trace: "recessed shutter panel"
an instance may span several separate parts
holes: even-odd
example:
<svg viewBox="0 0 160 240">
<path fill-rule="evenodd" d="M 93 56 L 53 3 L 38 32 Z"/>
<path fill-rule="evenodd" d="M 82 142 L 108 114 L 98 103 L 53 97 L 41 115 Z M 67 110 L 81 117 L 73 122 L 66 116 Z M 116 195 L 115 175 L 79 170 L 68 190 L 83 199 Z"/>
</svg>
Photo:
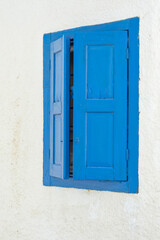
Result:
<svg viewBox="0 0 160 240">
<path fill-rule="evenodd" d="M 127 51 L 127 31 L 112 31 L 108 32 L 77 33 L 74 42 L 74 84 L 73 131 L 74 135 L 73 150 L 73 178 L 79 180 L 85 179 L 92 180 L 126 180 L 127 176 L 126 147 L 127 149 L 127 59 L 126 55 Z"/>
<path fill-rule="evenodd" d="M 50 175 L 54 177 L 61 178 L 67 178 L 69 173 L 68 154 L 67 155 L 68 147 L 68 141 L 67 137 L 68 133 L 67 131 L 68 121 L 68 113 L 67 109 L 68 97 L 67 93 L 69 90 L 68 81 L 66 71 L 67 73 L 67 67 L 68 63 L 67 59 L 69 48 L 67 41 L 64 36 L 51 43 L 50 50 L 51 67 L 50 70 Z"/>
</svg>

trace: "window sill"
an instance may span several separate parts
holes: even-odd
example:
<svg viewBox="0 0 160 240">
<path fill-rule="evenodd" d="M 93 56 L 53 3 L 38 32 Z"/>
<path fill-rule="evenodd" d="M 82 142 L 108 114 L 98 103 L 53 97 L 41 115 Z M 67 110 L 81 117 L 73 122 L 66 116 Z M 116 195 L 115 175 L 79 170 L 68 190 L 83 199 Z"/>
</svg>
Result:
<svg viewBox="0 0 160 240">
<path fill-rule="evenodd" d="M 47 182 L 42 183 L 46 186 L 51 186 L 69 188 L 74 188 L 91 190 L 106 191 L 122 192 L 127 193 L 138 193 L 138 189 L 130 189 L 128 180 L 124 182 L 116 181 L 100 181 L 82 180 L 84 181 L 76 180 L 71 179 L 73 178 L 65 179 L 60 179 L 52 177 L 49 177 Z"/>
</svg>

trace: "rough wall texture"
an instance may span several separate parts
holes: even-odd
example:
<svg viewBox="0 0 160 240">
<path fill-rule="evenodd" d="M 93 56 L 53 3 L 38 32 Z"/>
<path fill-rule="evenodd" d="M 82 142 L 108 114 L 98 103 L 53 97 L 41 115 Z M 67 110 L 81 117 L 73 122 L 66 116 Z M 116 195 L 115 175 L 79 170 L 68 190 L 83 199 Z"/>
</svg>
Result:
<svg viewBox="0 0 160 240">
<path fill-rule="evenodd" d="M 76 240 L 136 240 L 156 240 L 160 239 L 160 123 L 160 56 L 160 48 L 159 44 L 160 34 L 160 0 L 149 1 L 127 0 L 50 0 L 46 1 L 42 0 L 0 0 L 0 133 L 0 239 L 7 240 Z M 43 125 L 42 56 L 42 43 L 43 33 L 50 32 L 85 25 L 97 24 L 129 18 L 140 16 L 140 80 L 139 84 L 140 94 L 140 123 L 139 136 L 140 140 L 139 151 L 139 195 L 129 194 L 46 187 L 42 186 L 42 166 L 43 138 L 42 133 Z"/>
</svg>

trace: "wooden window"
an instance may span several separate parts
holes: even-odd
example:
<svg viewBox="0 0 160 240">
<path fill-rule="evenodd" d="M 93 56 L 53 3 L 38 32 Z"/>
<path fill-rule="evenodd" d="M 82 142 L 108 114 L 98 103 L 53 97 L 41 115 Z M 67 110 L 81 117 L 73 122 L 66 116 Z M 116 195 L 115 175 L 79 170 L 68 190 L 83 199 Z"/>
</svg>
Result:
<svg viewBox="0 0 160 240">
<path fill-rule="evenodd" d="M 139 18 L 134 18 L 122 21 L 94 26 L 84 27 L 44 35 L 44 166 L 44 175 L 43 179 L 44 185 L 115 191 L 138 193 L 138 96 L 139 62 L 139 48 L 138 44 Z"/>
</svg>

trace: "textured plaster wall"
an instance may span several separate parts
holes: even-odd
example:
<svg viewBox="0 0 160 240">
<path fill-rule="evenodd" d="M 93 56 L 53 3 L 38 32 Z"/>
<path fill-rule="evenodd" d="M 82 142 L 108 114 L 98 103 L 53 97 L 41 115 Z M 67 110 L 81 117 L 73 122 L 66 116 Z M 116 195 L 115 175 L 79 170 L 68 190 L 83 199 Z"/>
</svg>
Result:
<svg viewBox="0 0 160 240">
<path fill-rule="evenodd" d="M 0 0 L 0 240 L 105 240 L 160 240 L 160 234 L 160 43 L 160 1 L 156 0 L 111 0 L 28 0 Z M 139 88 L 140 92 L 139 167 L 139 194 L 130 194 L 46 187 L 42 186 L 43 118 L 42 66 L 42 43 L 43 33 L 50 32 L 85 25 L 97 24 L 134 17 L 140 16 L 140 81 Z"/>
</svg>

